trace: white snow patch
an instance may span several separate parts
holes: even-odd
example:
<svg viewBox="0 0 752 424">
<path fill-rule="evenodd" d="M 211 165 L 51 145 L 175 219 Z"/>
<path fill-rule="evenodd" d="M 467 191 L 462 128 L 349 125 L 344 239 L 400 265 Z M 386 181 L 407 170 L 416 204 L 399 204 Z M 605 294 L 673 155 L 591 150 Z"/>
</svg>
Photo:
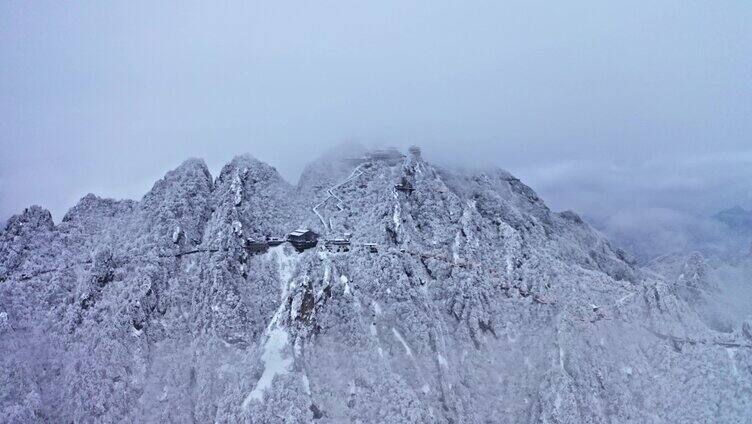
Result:
<svg viewBox="0 0 752 424">
<path fill-rule="evenodd" d="M 294 357 L 298 357 L 302 355 L 302 342 L 300 338 L 296 338 L 295 342 L 293 345 Z"/>
<path fill-rule="evenodd" d="M 440 365 L 441 365 L 444 367 L 448 367 L 448 364 L 444 356 L 440 354 L 437 354 L 437 359 Z"/>
<path fill-rule="evenodd" d="M 370 330 L 371 336 L 375 338 L 377 346 L 378 353 L 381 358 L 383 358 L 384 357 L 383 352 L 380 341 L 378 337 L 378 330 L 375 322 L 372 322 L 370 326 Z"/>
<path fill-rule="evenodd" d="M 306 394 L 310 396 L 311 395 L 310 384 L 309 380 L 306 374 L 302 372 L 301 382 L 303 387 Z"/>
<path fill-rule="evenodd" d="M 343 275 L 340 275 L 340 282 L 344 284 L 345 285 L 344 294 L 346 295 L 350 295 L 351 293 L 351 289 L 349 283 L 349 281 L 347 277 Z"/>
<path fill-rule="evenodd" d="M 624 301 L 633 296 L 637 293 L 635 292 L 631 293 L 630 293 L 622 297 L 617 301 L 615 305 L 617 306 L 621 306 L 622 305 Z"/>
<path fill-rule="evenodd" d="M 252 400 L 262 400 L 264 392 L 271 384 L 275 375 L 283 375 L 289 372 L 293 361 L 291 357 L 285 357 L 284 353 L 284 349 L 288 343 L 288 333 L 277 325 L 269 334 L 264 346 L 264 350 L 261 359 L 264 364 L 264 370 L 254 389 L 246 398 L 243 403 L 243 407 L 246 409 Z"/>
<path fill-rule="evenodd" d="M 293 275 L 294 268 L 297 261 L 297 256 L 289 250 L 287 252 L 284 248 L 284 244 L 270 248 L 269 250 L 275 253 L 275 258 L 280 279 L 281 299 L 284 302 L 288 294 L 289 288 Z"/>
<path fill-rule="evenodd" d="M 377 316 L 382 314 L 382 310 L 378 302 L 374 301 L 372 303 L 374 310 L 374 311 Z"/>
<path fill-rule="evenodd" d="M 399 229 L 401 221 L 401 207 L 399 202 L 398 201 L 395 205 L 393 216 L 393 220 L 395 225 L 395 230 Z M 395 193 L 395 198 L 397 198 L 396 194 Z"/>
<path fill-rule="evenodd" d="M 180 226 L 176 226 L 172 234 L 172 242 L 174 243 L 178 243 L 181 235 L 182 231 Z"/>
<path fill-rule="evenodd" d="M 506 260 L 506 272 L 508 277 L 511 277 L 513 270 L 513 263 L 510 257 L 507 257 Z"/>
<path fill-rule="evenodd" d="M 355 394 L 356 386 L 354 380 L 351 380 L 348 384 L 348 389 L 350 396 L 356 395 Z"/>
<path fill-rule="evenodd" d="M 353 305 L 356 310 L 360 312 L 362 308 L 360 301 L 353 291 L 349 284 L 349 280 L 345 275 L 340 275 L 339 279 L 341 283 L 345 284 L 344 293 L 346 296 L 351 295 L 354 301 Z"/>
<path fill-rule="evenodd" d="M 330 287 L 330 275 L 331 273 L 330 268 L 330 264 L 327 260 L 324 264 L 324 274 L 321 286 L 317 291 L 316 298 L 321 298 L 324 292 L 325 288 Z M 326 259 L 326 257 L 319 254 L 321 260 Z"/>
<path fill-rule="evenodd" d="M 186 269 L 186 273 L 191 273 L 194 269 L 196 266 L 196 262 L 197 261 L 193 260 L 187 265 Z"/>
<path fill-rule="evenodd" d="M 233 221 L 232 225 L 232 229 L 234 234 L 239 237 L 243 235 L 242 227 L 243 229 L 243 227 L 241 222 L 237 221 Z"/>
<path fill-rule="evenodd" d="M 328 283 L 331 275 L 331 268 L 329 263 L 327 261 L 325 264 L 324 272 L 323 283 L 326 284 Z"/>
<path fill-rule="evenodd" d="M 460 259 L 458 251 L 460 246 L 461 240 L 461 233 L 458 231 L 455 236 L 454 243 L 452 249 L 453 261 L 457 263 Z"/>
<path fill-rule="evenodd" d="M 427 384 L 423 384 L 422 388 L 421 386 L 421 390 L 424 394 L 428 394 L 430 392 L 430 388 L 428 384 L 426 383 Z"/>
<path fill-rule="evenodd" d="M 392 328 L 392 330 L 393 334 L 398 341 L 402 344 L 408 356 L 413 356 L 412 352 L 410 348 L 402 336 L 399 332 L 399 331 L 394 328 Z"/>
<path fill-rule="evenodd" d="M 633 370 L 631 367 L 627 366 L 626 366 L 622 368 L 622 372 L 627 375 L 631 376 L 633 372 Z"/>
<path fill-rule="evenodd" d="M 731 363 L 731 371 L 733 376 L 738 377 L 739 375 L 738 369 L 736 365 L 735 357 L 735 353 L 733 349 L 731 348 L 726 348 L 726 351 Z"/>
<path fill-rule="evenodd" d="M 290 285 L 293 279 L 293 271 L 297 259 L 297 255 L 285 251 L 283 244 L 270 249 L 276 253 L 275 258 L 280 278 L 281 301 L 278 309 L 265 331 L 266 337 L 261 358 L 264 365 L 264 370 L 254 389 L 243 401 L 242 407 L 246 409 L 252 400 L 259 400 L 263 398 L 263 393 L 271 384 L 275 375 L 282 375 L 289 372 L 293 361 L 292 357 L 285 356 L 284 350 L 288 343 L 289 336 L 286 330 L 278 324 L 278 319 L 284 312 Z"/>
<path fill-rule="evenodd" d="M 240 173 L 236 173 L 231 183 L 231 191 L 233 192 L 234 200 L 234 205 L 239 206 L 242 202 L 243 188 L 243 184 L 242 180 L 247 174 L 247 168 L 242 171 L 242 178 Z"/>
</svg>

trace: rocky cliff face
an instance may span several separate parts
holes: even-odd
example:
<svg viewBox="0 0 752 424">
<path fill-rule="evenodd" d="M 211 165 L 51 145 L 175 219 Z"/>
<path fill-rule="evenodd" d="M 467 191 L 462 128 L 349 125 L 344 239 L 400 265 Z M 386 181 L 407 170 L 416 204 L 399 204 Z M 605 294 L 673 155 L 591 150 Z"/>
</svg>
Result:
<svg viewBox="0 0 752 424">
<path fill-rule="evenodd" d="M 285 182 L 273 168 L 246 155 L 233 159 L 214 181 L 202 161 L 191 160 L 165 175 L 141 201 L 115 201 L 87 195 L 55 226 L 48 212 L 35 206 L 10 219 L 0 236 L 0 409 L 3 422 L 363 422 L 485 423 L 490 422 L 747 422 L 752 414 L 752 341 L 748 323 L 720 327 L 706 320 L 693 298 L 712 288 L 704 287 L 701 263 L 686 264 L 691 276 L 641 270 L 572 212 L 553 213 L 531 189 L 506 172 L 494 169 L 474 172 L 439 169 L 413 154 L 396 162 L 372 160 L 355 163 L 333 158 L 311 164 L 296 187 Z M 269 236 L 280 236 L 299 227 L 310 227 L 327 239 L 353 233 L 349 252 L 337 252 L 320 245 L 299 253 L 286 243 L 258 253 L 248 246 Z M 395 184 L 408 185 L 412 190 L 396 190 Z"/>
</svg>

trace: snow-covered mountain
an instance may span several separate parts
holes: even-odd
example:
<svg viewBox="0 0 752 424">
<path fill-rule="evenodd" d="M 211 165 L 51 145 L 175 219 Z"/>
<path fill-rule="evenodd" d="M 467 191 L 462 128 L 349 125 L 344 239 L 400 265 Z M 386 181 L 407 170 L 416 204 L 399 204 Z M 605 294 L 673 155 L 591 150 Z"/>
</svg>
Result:
<svg viewBox="0 0 752 424">
<path fill-rule="evenodd" d="M 416 149 L 402 158 L 391 152 L 334 154 L 310 164 L 296 187 L 283 180 L 273 168 L 247 155 L 234 158 L 214 180 L 201 160 L 190 160 L 165 175 L 141 201 L 118 201 L 87 195 L 56 226 L 46 210 L 34 206 L 11 218 L 0 235 L 0 416 L 2 422 L 186 422 L 320 423 L 673 422 L 749 422 L 752 416 L 752 331 L 748 320 L 712 321 L 704 308 L 716 287 L 707 282 L 701 258 L 689 263 L 667 260 L 643 270 L 571 212 L 553 213 L 530 187 L 503 170 L 454 171 L 430 165 Z M 302 226 L 320 234 L 318 246 L 299 252 L 288 243 L 265 245 L 266 237 L 281 237 Z M 324 241 L 350 239 L 344 250 Z"/>
</svg>

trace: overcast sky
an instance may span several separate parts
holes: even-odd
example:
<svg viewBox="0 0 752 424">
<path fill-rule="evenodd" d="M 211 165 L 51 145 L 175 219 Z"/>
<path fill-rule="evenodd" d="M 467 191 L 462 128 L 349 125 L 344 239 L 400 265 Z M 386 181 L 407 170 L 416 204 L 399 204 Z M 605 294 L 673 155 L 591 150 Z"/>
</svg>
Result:
<svg viewBox="0 0 752 424">
<path fill-rule="evenodd" d="M 159 177 L 188 157 L 203 157 L 214 173 L 235 154 L 247 152 L 277 167 L 293 183 L 310 157 L 346 140 L 399 146 L 420 145 L 428 159 L 467 166 L 494 164 L 510 170 L 538 191 L 555 210 L 574 209 L 584 215 L 616 225 L 636 226 L 645 220 L 705 215 L 735 204 L 752 207 L 752 4 L 748 1 L 453 1 L 207 2 L 82 2 L 4 1 L 0 7 L 0 221 L 34 203 L 50 208 L 56 221 L 87 192 L 118 198 L 140 198 Z"/>
</svg>

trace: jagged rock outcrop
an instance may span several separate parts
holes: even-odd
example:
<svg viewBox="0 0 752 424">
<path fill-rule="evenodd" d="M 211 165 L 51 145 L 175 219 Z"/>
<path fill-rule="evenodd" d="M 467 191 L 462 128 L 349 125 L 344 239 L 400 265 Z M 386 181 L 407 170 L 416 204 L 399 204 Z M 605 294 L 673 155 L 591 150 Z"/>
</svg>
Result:
<svg viewBox="0 0 752 424">
<path fill-rule="evenodd" d="M 256 423 L 433 422 L 744 422 L 752 413 L 752 349 L 748 321 L 711 320 L 702 308 L 716 289 L 701 257 L 642 270 L 572 212 L 553 213 L 531 188 L 503 170 L 461 171 L 442 169 L 424 161 L 417 150 L 400 160 L 361 159 L 357 150 L 311 163 L 296 187 L 284 181 L 273 168 L 247 155 L 234 158 L 214 181 L 202 161 L 189 160 L 154 185 L 141 201 L 117 201 L 86 195 L 56 227 L 47 211 L 34 207 L 11 219 L 0 235 L 0 411 L 7 422 L 251 422 Z M 299 253 L 286 244 L 259 250 L 248 248 L 268 236 L 277 237 L 299 227 L 314 228 L 325 239 L 352 233 L 349 251 L 326 250 L 325 243 Z"/>
<path fill-rule="evenodd" d="M 167 250 L 171 250 L 170 244 L 176 245 L 179 251 L 189 249 L 201 243 L 206 223 L 211 215 L 213 206 L 212 197 L 214 187 L 212 177 L 207 167 L 203 161 L 196 159 L 192 159 L 185 162 L 176 169 L 167 173 L 165 177 L 156 183 L 152 189 L 146 194 L 140 203 L 140 221 L 144 224 L 138 229 L 154 238 L 145 244 L 152 245 L 158 245 Z"/>
<path fill-rule="evenodd" d="M 32 206 L 19 215 L 14 216 L 9 219 L 4 230 L 0 235 L 0 258 L 4 258 L 0 264 L 0 282 L 6 279 L 12 274 L 23 267 L 29 260 L 29 256 L 44 249 L 51 237 L 54 226 L 50 212 L 38 206 Z M 28 270 L 26 276 L 31 272 L 35 271 Z"/>
</svg>

